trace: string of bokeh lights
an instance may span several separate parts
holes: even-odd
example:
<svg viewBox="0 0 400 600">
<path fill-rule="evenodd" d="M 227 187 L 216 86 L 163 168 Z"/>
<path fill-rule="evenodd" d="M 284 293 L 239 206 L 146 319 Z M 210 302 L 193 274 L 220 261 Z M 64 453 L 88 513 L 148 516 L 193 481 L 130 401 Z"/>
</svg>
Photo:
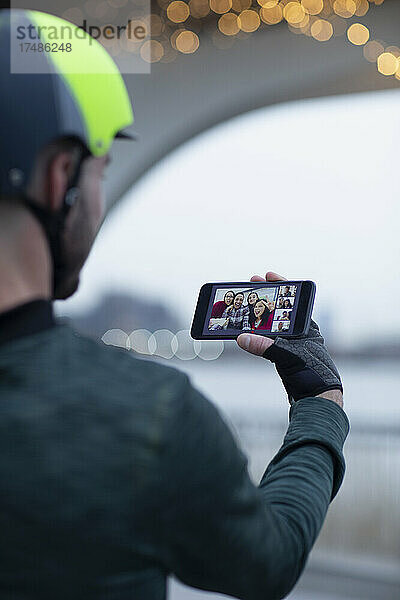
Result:
<svg viewBox="0 0 400 600">
<path fill-rule="evenodd" d="M 213 25 L 212 38 L 214 45 L 221 49 L 228 49 L 239 40 L 247 37 L 259 30 L 285 23 L 290 31 L 298 35 L 304 35 L 324 44 L 335 36 L 345 36 L 349 43 L 363 48 L 363 54 L 366 60 L 375 64 L 381 74 L 388 77 L 394 77 L 400 81 L 400 48 L 378 39 L 371 39 L 371 33 L 367 26 L 359 22 L 349 23 L 349 19 L 353 20 L 366 15 L 371 8 L 385 4 L 383 0 L 189 0 L 157 0 L 158 7 L 148 15 L 136 19 L 138 25 L 144 24 L 152 37 L 143 41 L 123 39 L 119 40 L 101 40 L 114 57 L 123 51 L 138 53 L 144 61 L 152 63 L 160 62 L 167 63 L 174 61 L 181 54 L 194 54 L 199 48 L 202 35 Z M 64 16 L 75 21 L 73 11 L 85 12 L 99 15 L 99 7 L 103 6 L 104 16 L 107 17 L 107 10 L 118 11 L 129 6 L 129 0 L 107 0 L 99 3 L 95 0 L 87 0 L 81 8 L 69 9 Z M 144 8 L 146 0 L 142 0 Z"/>
</svg>

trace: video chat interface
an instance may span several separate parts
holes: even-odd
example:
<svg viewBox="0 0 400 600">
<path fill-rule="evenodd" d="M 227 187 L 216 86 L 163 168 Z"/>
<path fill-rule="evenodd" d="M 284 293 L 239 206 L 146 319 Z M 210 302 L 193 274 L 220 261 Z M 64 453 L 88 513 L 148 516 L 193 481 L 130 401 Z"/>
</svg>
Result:
<svg viewBox="0 0 400 600">
<path fill-rule="evenodd" d="M 256 288 L 236 288 L 232 287 L 216 288 L 211 295 L 211 299 L 204 333 L 234 334 L 247 331 L 251 333 L 278 333 L 283 332 L 290 333 L 293 327 L 296 304 L 296 296 L 299 286 L 295 285 L 280 285 Z"/>
</svg>

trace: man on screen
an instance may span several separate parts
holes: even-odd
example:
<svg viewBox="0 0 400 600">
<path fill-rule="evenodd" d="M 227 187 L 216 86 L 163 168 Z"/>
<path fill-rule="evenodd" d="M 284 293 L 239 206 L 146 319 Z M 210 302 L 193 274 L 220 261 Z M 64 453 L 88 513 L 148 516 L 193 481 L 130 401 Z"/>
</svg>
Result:
<svg viewBox="0 0 400 600">
<path fill-rule="evenodd" d="M 289 286 L 285 286 L 283 290 L 283 293 L 280 294 L 280 297 L 290 297 L 291 295 L 290 288 Z"/>
<path fill-rule="evenodd" d="M 244 292 L 239 292 L 235 294 L 232 305 L 227 307 L 223 313 L 223 317 L 227 319 L 226 329 L 248 329 L 248 322 L 249 308 L 247 305 L 243 306 L 244 298 Z"/>
</svg>

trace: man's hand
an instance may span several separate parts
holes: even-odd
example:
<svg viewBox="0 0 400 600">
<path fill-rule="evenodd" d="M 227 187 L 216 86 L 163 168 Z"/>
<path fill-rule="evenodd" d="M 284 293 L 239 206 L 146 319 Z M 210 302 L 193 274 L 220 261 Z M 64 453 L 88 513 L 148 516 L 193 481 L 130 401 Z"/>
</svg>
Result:
<svg viewBox="0 0 400 600">
<path fill-rule="evenodd" d="M 274 339 L 254 334 L 241 334 L 237 339 L 238 346 L 248 352 L 268 359 L 275 363 L 279 375 L 287 392 L 291 403 L 304 397 L 313 396 L 326 398 L 333 401 L 343 408 L 343 392 L 339 374 L 324 345 L 324 341 L 315 322 L 311 321 L 310 332 L 304 337 L 292 339 L 278 337 Z M 272 272 L 268 272 L 265 279 L 257 275 L 251 278 L 252 282 L 263 281 L 273 282 L 286 279 Z"/>
</svg>

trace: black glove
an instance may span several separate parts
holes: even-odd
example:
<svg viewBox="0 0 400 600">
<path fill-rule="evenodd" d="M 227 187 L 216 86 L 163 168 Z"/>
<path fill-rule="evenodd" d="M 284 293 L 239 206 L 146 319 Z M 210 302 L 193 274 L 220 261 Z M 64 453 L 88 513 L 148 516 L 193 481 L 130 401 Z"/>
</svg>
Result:
<svg viewBox="0 0 400 600">
<path fill-rule="evenodd" d="M 288 394 L 290 404 L 304 397 L 313 397 L 319 395 L 328 390 L 339 390 L 343 392 L 340 376 L 324 344 L 324 340 L 319 331 L 318 325 L 313 321 L 311 321 L 310 329 L 307 335 L 294 339 L 287 339 L 277 336 L 274 343 L 262 355 L 275 364 L 278 373 Z"/>
</svg>

